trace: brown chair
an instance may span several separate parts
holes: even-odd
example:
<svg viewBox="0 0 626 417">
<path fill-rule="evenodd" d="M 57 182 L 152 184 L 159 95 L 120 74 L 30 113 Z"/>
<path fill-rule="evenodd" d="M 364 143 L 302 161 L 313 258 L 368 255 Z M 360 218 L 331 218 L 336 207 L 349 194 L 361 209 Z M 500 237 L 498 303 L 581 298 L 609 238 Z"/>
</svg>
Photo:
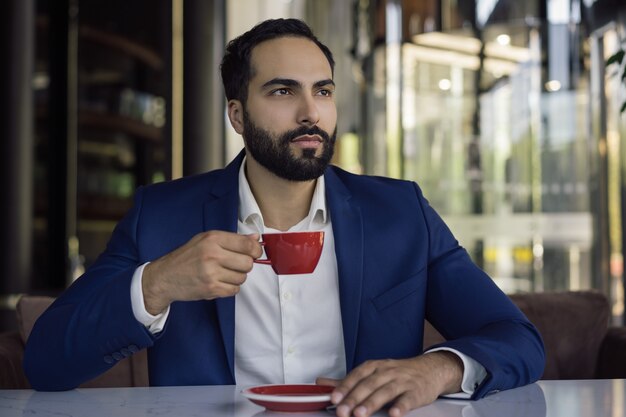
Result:
<svg viewBox="0 0 626 417">
<path fill-rule="evenodd" d="M 546 348 L 547 363 L 542 379 L 582 379 L 605 378 L 626 378 L 626 327 L 609 327 L 610 313 L 609 304 L 605 296 L 595 291 L 582 291 L 580 292 L 567 292 L 520 294 L 511 295 L 511 298 L 537 327 L 543 336 Z M 18 304 L 17 310 L 20 333 L 16 332 L 0 334 L 0 388 L 9 389 L 30 387 L 22 369 L 24 344 L 36 319 L 54 299 L 46 297 L 23 297 Z M 105 374 L 81 386 L 84 387 L 148 386 L 147 358 L 145 350 L 120 362 Z M 443 340 L 442 336 L 426 322 L 424 338 L 424 346 L 430 346 Z"/>
<path fill-rule="evenodd" d="M 542 379 L 581 379 L 626 378 L 626 327 L 609 327 L 610 307 L 607 299 L 603 294 L 593 291 L 579 291 L 575 292 L 552 292 L 521 294 L 514 294 L 509 296 L 538 329 L 543 338 L 546 351 L 546 365 Z M 445 339 L 427 322 L 424 338 L 424 346 L 430 346 Z"/>
<path fill-rule="evenodd" d="M 30 386 L 22 368 L 25 342 L 28 338 L 36 320 L 54 300 L 52 297 L 24 296 L 18 302 L 16 310 L 18 322 L 19 332 L 8 332 L 0 334 L 0 389 L 28 389 Z M 81 387 L 119 387 L 148 386 L 147 355 L 145 349 L 119 362 L 107 372 L 88 382 L 84 383 Z"/>
</svg>

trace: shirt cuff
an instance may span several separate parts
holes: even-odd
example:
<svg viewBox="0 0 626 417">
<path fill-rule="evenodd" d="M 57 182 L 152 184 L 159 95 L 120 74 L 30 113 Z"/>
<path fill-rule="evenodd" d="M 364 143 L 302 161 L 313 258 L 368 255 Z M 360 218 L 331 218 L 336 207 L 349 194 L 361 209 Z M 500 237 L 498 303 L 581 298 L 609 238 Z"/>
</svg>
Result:
<svg viewBox="0 0 626 417">
<path fill-rule="evenodd" d="M 133 275 L 130 288 L 131 296 L 131 302 L 133 313 L 136 319 L 141 323 L 153 334 L 160 332 L 164 327 L 169 315 L 170 308 L 169 305 L 165 311 L 157 315 L 153 315 L 148 312 L 145 307 L 142 286 L 143 270 L 149 262 L 147 262 L 136 269 Z"/>
<path fill-rule="evenodd" d="M 462 392 L 450 394 L 442 395 L 442 397 L 460 399 L 470 399 L 476 389 L 478 388 L 485 378 L 487 374 L 486 369 L 478 362 L 472 358 L 458 351 L 458 350 L 446 347 L 440 347 L 424 352 L 427 353 L 431 353 L 437 351 L 448 351 L 454 353 L 462 360 L 464 368 L 462 381 L 461 384 L 461 388 Z"/>
</svg>

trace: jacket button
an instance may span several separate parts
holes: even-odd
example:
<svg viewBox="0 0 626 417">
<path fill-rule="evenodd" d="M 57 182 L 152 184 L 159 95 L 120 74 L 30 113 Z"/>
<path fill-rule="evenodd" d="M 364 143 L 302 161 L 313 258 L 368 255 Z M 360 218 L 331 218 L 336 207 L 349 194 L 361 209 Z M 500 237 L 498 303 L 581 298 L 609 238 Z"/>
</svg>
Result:
<svg viewBox="0 0 626 417">
<path fill-rule="evenodd" d="M 122 348 L 120 351 L 120 352 L 124 357 L 128 357 L 132 355 L 132 353 L 129 349 L 125 348 Z"/>
<path fill-rule="evenodd" d="M 105 355 L 104 358 L 103 357 L 105 363 L 110 364 L 114 363 L 115 361 L 115 359 L 110 355 Z"/>
<path fill-rule="evenodd" d="M 139 349 L 136 345 L 133 344 L 128 346 L 128 350 L 132 353 L 136 353 L 140 350 Z"/>
<path fill-rule="evenodd" d="M 119 361 L 123 359 L 125 357 L 119 352 L 114 352 L 113 354 L 112 352 L 112 357 L 117 361 Z"/>
</svg>

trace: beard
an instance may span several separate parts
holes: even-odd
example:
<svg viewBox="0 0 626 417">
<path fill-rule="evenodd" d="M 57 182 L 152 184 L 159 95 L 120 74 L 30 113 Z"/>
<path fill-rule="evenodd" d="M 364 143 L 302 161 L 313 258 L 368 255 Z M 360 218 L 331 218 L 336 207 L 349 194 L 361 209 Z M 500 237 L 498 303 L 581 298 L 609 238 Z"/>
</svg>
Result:
<svg viewBox="0 0 626 417">
<path fill-rule="evenodd" d="M 336 128 L 331 135 L 316 126 L 308 127 L 304 126 L 284 133 L 276 137 L 269 132 L 257 126 L 250 118 L 245 110 L 243 124 L 244 130 L 243 135 L 247 150 L 256 161 L 268 170 L 279 177 L 291 181 L 307 181 L 315 179 L 322 175 L 332 159 L 336 137 Z M 303 135 L 317 135 L 322 138 L 322 151 L 319 157 L 315 155 L 317 149 L 302 149 L 301 157 L 293 154 L 290 145 L 292 140 Z"/>
</svg>

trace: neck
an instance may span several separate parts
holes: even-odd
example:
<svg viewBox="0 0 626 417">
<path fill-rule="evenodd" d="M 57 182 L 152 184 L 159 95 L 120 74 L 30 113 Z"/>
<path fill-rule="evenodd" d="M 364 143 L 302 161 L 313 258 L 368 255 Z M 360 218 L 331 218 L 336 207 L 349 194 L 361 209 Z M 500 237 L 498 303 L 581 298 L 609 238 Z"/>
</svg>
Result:
<svg viewBox="0 0 626 417">
<path fill-rule="evenodd" d="M 308 215 L 317 180 L 303 181 L 289 181 L 277 176 L 259 164 L 248 154 L 246 161 L 245 173 L 252 192 L 260 209 L 266 226 L 281 231 L 285 231 L 297 224 Z"/>
</svg>

